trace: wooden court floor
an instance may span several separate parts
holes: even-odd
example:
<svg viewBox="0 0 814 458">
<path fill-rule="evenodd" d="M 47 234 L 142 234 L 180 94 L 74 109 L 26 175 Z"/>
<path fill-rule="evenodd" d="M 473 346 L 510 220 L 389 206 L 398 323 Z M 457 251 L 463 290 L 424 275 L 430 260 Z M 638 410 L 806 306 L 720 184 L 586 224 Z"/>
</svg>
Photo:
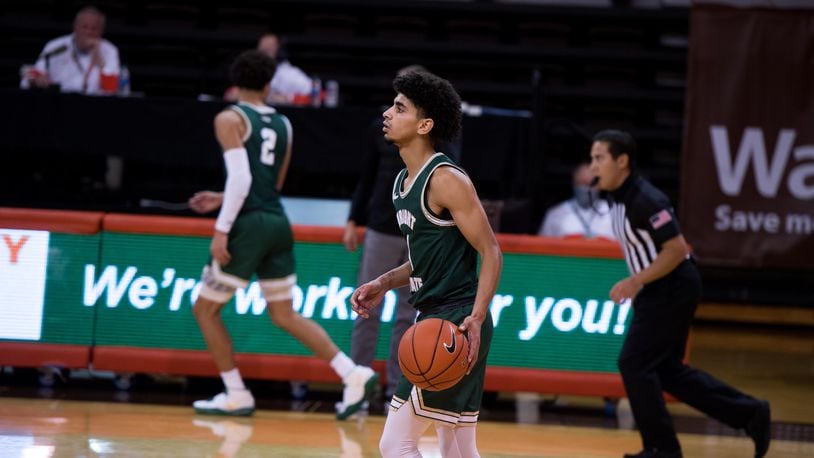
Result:
<svg viewBox="0 0 814 458">
<path fill-rule="evenodd" d="M 13 386 L 0 386 L 0 457 L 323 457 L 378 457 L 378 444 L 385 418 L 376 414 L 338 423 L 330 414 L 261 409 L 252 418 L 242 419 L 195 415 L 189 405 L 75 401 L 57 390 L 47 399 L 20 396 Z M 742 390 L 772 402 L 773 440 L 768 457 L 814 457 L 814 339 L 811 330 L 748 330 L 701 326 L 693 329 L 690 361 L 695 366 L 705 369 Z M 517 398 L 516 418 L 512 421 L 494 421 L 498 416 L 485 414 L 478 427 L 478 446 L 483 457 L 620 457 L 623 453 L 637 451 L 640 447 L 637 431 L 605 424 L 578 426 L 584 424 L 548 411 L 532 401 L 529 410 L 529 397 L 510 395 Z M 704 417 L 678 402 L 670 405 L 686 457 L 734 458 L 752 456 L 753 448 L 748 438 Z M 601 399 L 561 397 L 557 402 L 602 412 Z M 421 451 L 425 457 L 440 457 L 435 434 L 431 428 L 422 440 Z"/>
<path fill-rule="evenodd" d="M 383 426 L 384 417 L 374 416 L 338 423 L 330 414 L 260 411 L 253 418 L 237 419 L 194 415 L 189 407 L 9 398 L 3 398 L 0 403 L 0 449 L 3 457 L 344 457 L 378 457 L 377 445 Z M 634 431 L 551 425 L 523 425 L 508 423 L 482 422 L 478 427 L 479 448 L 483 457 L 619 457 L 624 452 L 638 449 L 638 436 Z M 700 434 L 680 434 L 686 457 L 749 457 L 752 453 L 752 445 L 748 438 Z M 814 457 L 814 442 L 773 441 L 770 457 Z M 420 449 L 425 457 L 440 457 L 434 431 L 423 437 Z"/>
</svg>

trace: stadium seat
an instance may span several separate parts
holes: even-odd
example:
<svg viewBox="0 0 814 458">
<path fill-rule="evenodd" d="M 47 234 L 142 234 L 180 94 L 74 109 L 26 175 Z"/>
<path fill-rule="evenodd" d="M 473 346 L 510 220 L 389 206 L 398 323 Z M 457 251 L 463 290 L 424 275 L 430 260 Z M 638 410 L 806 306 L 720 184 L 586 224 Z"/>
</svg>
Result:
<svg viewBox="0 0 814 458">
<path fill-rule="evenodd" d="M 354 16 L 336 13 L 311 13 L 306 15 L 304 19 L 305 29 L 305 34 L 310 35 L 338 37 L 350 38 L 356 36 L 359 25 L 359 20 Z"/>
<path fill-rule="evenodd" d="M 382 38 L 409 39 L 423 40 L 427 38 L 430 25 L 428 20 L 420 17 L 388 15 L 377 17 L 375 21 L 376 36 Z"/>
<path fill-rule="evenodd" d="M 468 43 L 498 44 L 500 40 L 500 25 L 496 21 L 452 18 L 446 23 L 447 33 L 447 37 L 450 42 Z"/>
<path fill-rule="evenodd" d="M 269 9 L 265 9 L 232 7 L 222 7 L 216 9 L 215 14 L 218 29 L 232 31 L 237 31 L 257 36 L 270 30 L 271 26 L 271 13 Z"/>
<path fill-rule="evenodd" d="M 198 26 L 200 21 L 200 9 L 193 3 L 188 4 L 168 3 L 153 3 L 145 5 L 145 14 L 147 23 L 151 26 L 157 27 L 190 29 Z"/>
<path fill-rule="evenodd" d="M 519 22 L 516 26 L 517 39 L 519 44 L 524 45 L 555 47 L 564 47 L 569 44 L 570 36 L 572 32 L 570 27 L 566 24 L 553 22 L 533 21 L 527 21 L 525 22 Z"/>
</svg>

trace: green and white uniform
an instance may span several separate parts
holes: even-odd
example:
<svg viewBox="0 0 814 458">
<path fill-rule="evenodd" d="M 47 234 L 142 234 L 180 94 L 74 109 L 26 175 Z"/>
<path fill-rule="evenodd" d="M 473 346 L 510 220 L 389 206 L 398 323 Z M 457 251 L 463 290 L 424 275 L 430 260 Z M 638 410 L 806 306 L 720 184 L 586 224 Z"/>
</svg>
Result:
<svg viewBox="0 0 814 458">
<path fill-rule="evenodd" d="M 441 167 L 454 167 L 461 170 L 446 156 L 438 152 L 426 162 L 408 188 L 403 185 L 408 169 L 401 170 L 395 181 L 392 195 L 399 226 L 408 243 L 408 255 L 412 270 L 410 281 L 412 296 L 410 301 L 420 312 L 417 321 L 432 317 L 438 317 L 460 324 L 472 312 L 478 284 L 477 267 L 477 253 L 460 231 L 448 211 L 440 215 L 433 213 L 428 204 L 428 184 L 434 171 Z M 481 343 L 478 359 L 469 374 L 453 387 L 442 391 L 427 391 L 415 387 L 402 376 L 390 406 L 397 409 L 409 402 L 416 415 L 451 424 L 473 424 L 477 422 L 481 402 L 487 356 L 493 331 L 491 316 L 488 312 L 481 330 Z"/>
<path fill-rule="evenodd" d="M 249 191 L 228 236 L 228 250 L 233 257 L 227 266 L 220 266 L 212 260 L 204 273 L 204 280 L 208 286 L 220 290 L 245 287 L 254 273 L 261 280 L 277 279 L 292 286 L 296 283 L 293 249 L 293 233 L 283 207 L 277 187 L 280 171 L 292 140 L 292 128 L 288 119 L 271 107 L 241 103 L 227 107 L 240 115 L 246 127 L 243 144 L 247 152 L 252 179 Z"/>
</svg>

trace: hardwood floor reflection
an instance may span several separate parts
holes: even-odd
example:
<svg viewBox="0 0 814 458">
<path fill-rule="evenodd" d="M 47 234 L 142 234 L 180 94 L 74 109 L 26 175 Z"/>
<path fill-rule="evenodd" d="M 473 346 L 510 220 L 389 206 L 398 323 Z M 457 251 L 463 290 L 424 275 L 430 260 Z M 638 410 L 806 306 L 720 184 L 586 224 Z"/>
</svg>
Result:
<svg viewBox="0 0 814 458">
<path fill-rule="evenodd" d="M 9 398 L 1 398 L 0 403 L 0 449 L 6 457 L 146 456 L 159 457 L 215 456 L 228 457 L 278 456 L 283 457 L 378 457 L 378 442 L 385 417 L 374 416 L 338 423 L 330 414 L 271 411 L 259 411 L 253 418 L 231 418 L 195 415 L 189 407 Z M 478 427 L 479 449 L 484 457 L 610 457 L 638 449 L 639 439 L 635 431 L 552 425 L 524 425 L 508 423 L 482 422 Z M 744 437 L 689 434 L 681 434 L 686 457 L 746 457 L 752 454 L 752 442 Z M 777 440 L 772 445 L 771 457 L 801 457 L 814 455 L 814 443 Z M 421 444 L 421 450 L 425 457 L 439 457 L 435 432 L 428 432 Z"/>
</svg>

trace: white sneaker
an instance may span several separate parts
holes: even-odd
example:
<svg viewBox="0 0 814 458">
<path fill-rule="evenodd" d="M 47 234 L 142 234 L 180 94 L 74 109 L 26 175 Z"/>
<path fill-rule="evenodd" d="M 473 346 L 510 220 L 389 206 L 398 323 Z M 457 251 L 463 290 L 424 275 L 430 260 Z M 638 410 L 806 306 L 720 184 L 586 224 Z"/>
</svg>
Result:
<svg viewBox="0 0 814 458">
<path fill-rule="evenodd" d="M 241 416 L 249 416 L 253 414 L 255 409 L 255 405 L 254 398 L 248 390 L 243 390 L 226 393 L 221 393 L 208 400 L 200 400 L 192 403 L 196 413 L 216 415 Z"/>
<path fill-rule="evenodd" d="M 361 366 L 356 366 L 343 380 L 344 385 L 342 402 L 337 404 L 337 410 L 336 419 L 343 420 L 358 412 L 365 402 L 369 400 L 375 389 L 379 379 L 379 375 L 369 367 Z"/>
</svg>

